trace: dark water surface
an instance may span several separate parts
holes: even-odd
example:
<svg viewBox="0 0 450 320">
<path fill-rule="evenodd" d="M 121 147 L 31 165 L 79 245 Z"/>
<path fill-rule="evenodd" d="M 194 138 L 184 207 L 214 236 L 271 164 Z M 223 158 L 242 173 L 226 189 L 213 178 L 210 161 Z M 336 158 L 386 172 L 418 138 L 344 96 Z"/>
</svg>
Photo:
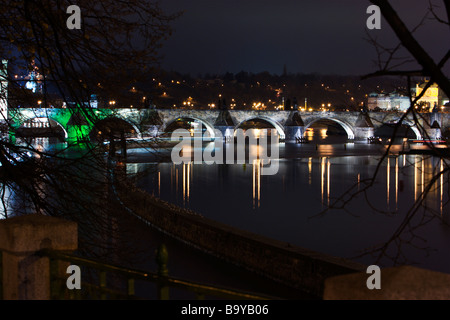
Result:
<svg viewBox="0 0 450 320">
<path fill-rule="evenodd" d="M 130 173 L 150 170 L 139 182 L 139 186 L 169 202 L 192 209 L 208 218 L 245 230 L 309 249 L 336 256 L 350 258 L 362 263 L 384 266 L 408 263 L 439 271 L 450 272 L 450 230 L 447 225 L 449 212 L 449 207 L 445 205 L 449 199 L 447 177 L 440 178 L 433 185 L 423 204 L 400 235 L 388 248 L 387 253 L 400 257 L 394 261 L 386 258 L 377 261 L 378 255 L 365 255 L 355 258 L 369 248 L 388 241 L 401 225 L 415 201 L 421 199 L 421 195 L 434 174 L 445 166 L 443 160 L 423 155 L 403 155 L 393 154 L 382 161 L 373 184 L 366 193 L 354 194 L 364 189 L 366 179 L 373 177 L 381 158 L 383 147 L 377 144 L 331 144 L 281 145 L 279 168 L 277 175 L 261 175 L 260 164 L 198 164 L 188 163 L 177 165 L 170 163 L 130 163 L 127 168 Z M 134 150 L 129 156 L 131 161 L 145 155 L 145 150 Z M 349 199 L 349 194 L 354 196 L 343 209 L 332 208 L 324 212 L 329 206 L 342 206 L 342 200 Z"/>
</svg>

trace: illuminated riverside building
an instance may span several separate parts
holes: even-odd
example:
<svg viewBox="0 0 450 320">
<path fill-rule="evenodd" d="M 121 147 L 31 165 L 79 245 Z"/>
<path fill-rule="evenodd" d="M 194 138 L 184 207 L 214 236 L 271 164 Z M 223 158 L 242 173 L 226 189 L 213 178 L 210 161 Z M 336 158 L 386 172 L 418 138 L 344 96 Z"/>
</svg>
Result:
<svg viewBox="0 0 450 320">
<path fill-rule="evenodd" d="M 425 109 L 427 109 L 431 112 L 434 107 L 441 107 L 448 103 L 449 101 L 448 97 L 446 97 L 442 90 L 441 91 L 436 83 L 433 83 L 425 92 L 422 97 L 418 100 L 417 105 L 424 105 Z M 423 82 L 416 84 L 415 93 L 417 97 L 423 90 L 430 80 L 426 79 Z"/>
<path fill-rule="evenodd" d="M 389 111 L 397 110 L 404 111 L 408 109 L 410 105 L 409 97 L 395 92 L 387 94 L 383 93 L 370 93 L 368 99 L 368 109 L 371 110 L 379 109 Z M 438 86 L 438 85 L 434 83 L 428 88 L 423 95 L 417 102 L 417 106 L 421 107 L 423 111 L 432 112 L 435 107 L 439 108 L 447 104 L 449 100 Z M 429 80 L 425 79 L 423 82 L 417 83 L 415 88 L 412 89 L 416 96 L 421 94 Z"/>
<path fill-rule="evenodd" d="M 408 109 L 410 105 L 409 97 L 400 94 L 396 92 L 391 93 L 387 94 L 370 93 L 368 99 L 368 109 L 371 110 L 379 109 L 388 111 L 395 110 L 404 111 Z"/>
</svg>

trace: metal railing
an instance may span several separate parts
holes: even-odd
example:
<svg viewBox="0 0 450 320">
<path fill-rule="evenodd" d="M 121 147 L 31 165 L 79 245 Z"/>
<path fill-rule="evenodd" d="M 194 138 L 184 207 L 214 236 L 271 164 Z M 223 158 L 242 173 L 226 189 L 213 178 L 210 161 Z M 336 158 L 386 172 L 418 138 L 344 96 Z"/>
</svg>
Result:
<svg viewBox="0 0 450 320">
<path fill-rule="evenodd" d="M 156 256 L 156 260 L 158 268 L 157 272 L 150 272 L 126 268 L 119 266 L 77 256 L 45 249 L 38 252 L 38 256 L 47 256 L 50 260 L 50 282 L 51 299 L 91 299 L 95 300 L 120 299 L 144 299 L 137 296 L 135 288 L 136 281 L 150 282 L 156 285 L 156 299 L 169 300 L 169 289 L 174 288 L 193 293 L 197 299 L 205 299 L 206 296 L 222 299 L 244 299 L 256 300 L 279 299 L 279 298 L 232 289 L 209 285 L 168 276 L 167 266 L 168 256 L 166 248 L 163 244 L 158 250 Z M 68 275 L 64 273 L 68 265 L 74 265 L 96 271 L 89 282 L 82 282 L 81 290 L 75 289 L 69 290 L 66 284 Z M 107 279 L 108 274 L 120 277 L 121 287 L 113 289 L 108 286 Z"/>
</svg>

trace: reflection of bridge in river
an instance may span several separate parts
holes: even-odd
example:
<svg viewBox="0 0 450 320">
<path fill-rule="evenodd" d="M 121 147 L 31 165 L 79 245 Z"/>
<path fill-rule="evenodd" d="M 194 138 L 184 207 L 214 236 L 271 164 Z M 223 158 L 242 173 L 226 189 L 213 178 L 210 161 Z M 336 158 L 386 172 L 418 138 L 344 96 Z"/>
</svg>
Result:
<svg viewBox="0 0 450 320">
<path fill-rule="evenodd" d="M 60 129 L 67 140 L 88 139 L 93 130 L 98 128 L 100 122 L 106 123 L 110 122 L 113 127 L 122 122 L 128 126 L 128 132 L 139 138 L 145 136 L 154 136 L 166 132 L 169 126 L 175 122 L 185 120 L 205 126 L 205 138 L 215 139 L 219 132 L 223 137 L 232 137 L 236 129 L 251 121 L 265 121 L 274 127 L 278 132 L 280 139 L 287 141 L 297 141 L 305 136 L 305 131 L 315 123 L 322 120 L 332 121 L 340 125 L 345 131 L 349 140 L 365 140 L 374 136 L 374 132 L 384 125 L 393 125 L 399 123 L 410 127 L 415 135 L 416 139 L 438 139 L 450 129 L 450 117 L 448 113 L 420 113 L 416 120 L 412 114 L 406 115 L 401 112 L 317 112 L 280 111 L 228 110 L 191 110 L 169 109 L 132 109 L 128 108 L 110 109 L 91 109 L 87 110 L 69 109 L 28 109 L 9 110 L 9 118 L 12 124 L 10 135 L 22 128 L 49 127 L 46 121 Z"/>
</svg>

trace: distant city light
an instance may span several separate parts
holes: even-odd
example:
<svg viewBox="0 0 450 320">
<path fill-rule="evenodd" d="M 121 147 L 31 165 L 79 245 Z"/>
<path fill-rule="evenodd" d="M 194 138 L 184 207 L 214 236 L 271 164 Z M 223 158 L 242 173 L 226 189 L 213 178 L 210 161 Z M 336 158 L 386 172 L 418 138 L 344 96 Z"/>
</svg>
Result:
<svg viewBox="0 0 450 320">
<path fill-rule="evenodd" d="M 264 103 L 260 102 L 254 102 L 252 108 L 256 110 L 265 110 L 267 108 Z"/>
</svg>

